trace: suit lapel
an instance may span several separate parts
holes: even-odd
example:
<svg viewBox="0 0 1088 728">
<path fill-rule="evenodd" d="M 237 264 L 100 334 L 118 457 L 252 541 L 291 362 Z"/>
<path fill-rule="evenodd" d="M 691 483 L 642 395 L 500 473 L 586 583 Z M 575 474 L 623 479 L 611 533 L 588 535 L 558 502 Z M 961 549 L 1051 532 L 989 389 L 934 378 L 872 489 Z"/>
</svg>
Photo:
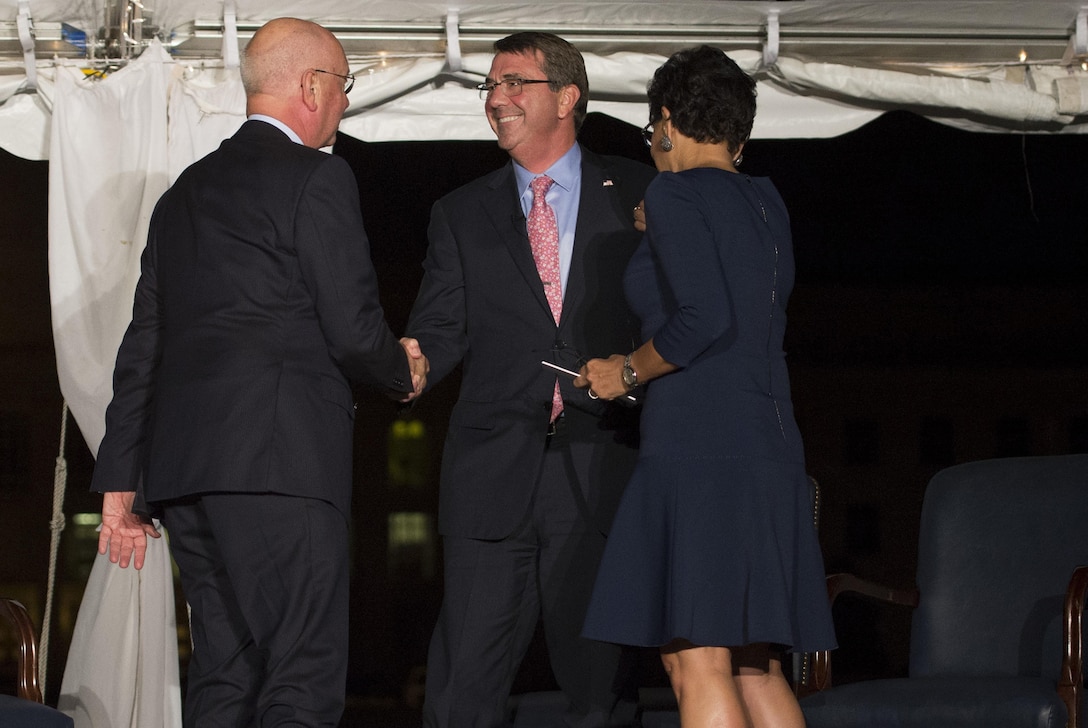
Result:
<svg viewBox="0 0 1088 728">
<path fill-rule="evenodd" d="M 600 157 L 582 148 L 582 178 L 573 252 L 564 299 L 564 311 L 577 312 L 587 294 L 587 283 L 585 275 L 585 263 L 587 251 L 600 242 L 602 233 L 615 229 L 617 199 L 615 183 L 604 166 Z M 561 321 L 561 327 L 569 321 L 565 316 Z"/>
<path fill-rule="evenodd" d="M 484 210 L 506 246 L 516 266 L 543 312 L 551 319 L 552 315 L 532 253 L 526 227 L 526 218 L 522 210 L 513 170 L 512 163 L 508 163 L 494 178 L 490 186 L 496 193 L 492 199 L 497 199 L 501 202 L 491 207 L 488 200 L 484 201 Z"/>
</svg>

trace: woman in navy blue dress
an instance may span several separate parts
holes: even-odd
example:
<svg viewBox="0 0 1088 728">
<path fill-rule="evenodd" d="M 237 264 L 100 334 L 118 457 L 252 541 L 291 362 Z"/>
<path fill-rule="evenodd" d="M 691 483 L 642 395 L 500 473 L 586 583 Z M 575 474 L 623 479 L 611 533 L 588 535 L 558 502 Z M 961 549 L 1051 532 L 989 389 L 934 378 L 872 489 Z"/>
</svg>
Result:
<svg viewBox="0 0 1088 728">
<path fill-rule="evenodd" d="M 656 72 L 648 90 L 651 120 L 644 133 L 660 173 L 647 189 L 644 202 L 646 234 L 625 275 L 626 296 L 641 320 L 645 343 L 635 351 L 589 362 L 575 383 L 599 398 L 611 399 L 644 387 L 640 457 L 612 528 L 584 628 L 586 637 L 623 644 L 658 647 L 679 704 L 682 726 L 804 726 L 803 718 L 782 670 L 783 652 L 829 649 L 835 646 L 801 438 L 793 414 L 783 343 L 787 300 L 795 277 L 789 219 L 781 197 L 769 180 L 740 174 L 736 168 L 755 116 L 755 82 L 721 51 L 706 46 L 676 53 Z"/>
</svg>

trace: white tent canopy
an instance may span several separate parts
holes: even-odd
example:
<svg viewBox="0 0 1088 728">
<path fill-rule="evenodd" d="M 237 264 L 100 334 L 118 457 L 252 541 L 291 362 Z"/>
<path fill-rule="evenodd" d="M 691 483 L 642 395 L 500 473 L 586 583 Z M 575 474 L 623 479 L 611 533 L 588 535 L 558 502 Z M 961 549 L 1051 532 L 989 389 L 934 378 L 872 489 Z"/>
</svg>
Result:
<svg viewBox="0 0 1088 728">
<path fill-rule="evenodd" d="M 1088 115 L 1088 74 L 1081 66 L 1088 57 L 1088 0 L 797 0 L 778 2 L 747 0 L 599 0 L 592 2 L 525 3 L 490 0 L 406 1 L 308 0 L 304 6 L 283 0 L 160 0 L 149 8 L 127 0 L 5 0 L 0 11 L 0 58 L 6 59 L 0 101 L 29 84 L 41 92 L 36 104 L 18 98 L 0 116 L 0 146 L 32 159 L 47 156 L 48 115 L 57 69 L 66 65 L 101 68 L 136 56 L 156 37 L 183 84 L 206 85 L 202 71 L 236 64 L 237 50 L 266 19 L 299 12 L 332 28 L 344 42 L 359 80 L 342 131 L 371 141 L 491 138 L 472 88 L 488 70 L 490 43 L 519 28 L 551 30 L 571 39 L 587 54 L 595 109 L 641 125 L 645 112 L 642 96 L 649 75 L 672 50 L 702 42 L 720 45 L 760 79 L 761 109 L 754 135 L 762 138 L 827 137 L 856 128 L 887 108 L 906 108 L 971 129 L 1082 132 Z"/>
</svg>

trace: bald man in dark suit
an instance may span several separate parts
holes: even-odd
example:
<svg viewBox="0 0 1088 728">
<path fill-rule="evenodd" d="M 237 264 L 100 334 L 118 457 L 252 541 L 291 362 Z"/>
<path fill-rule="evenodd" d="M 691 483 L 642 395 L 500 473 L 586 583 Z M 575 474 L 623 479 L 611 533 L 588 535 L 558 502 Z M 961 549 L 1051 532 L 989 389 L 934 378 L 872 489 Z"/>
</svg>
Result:
<svg viewBox="0 0 1088 728">
<path fill-rule="evenodd" d="M 366 383 L 398 399 L 408 399 L 423 386 L 427 360 L 398 341 L 384 321 L 353 173 L 344 160 L 317 150 L 333 143 L 352 80 L 342 46 L 329 31 L 303 20 L 282 18 L 260 28 L 245 49 L 241 73 L 247 96 L 247 122 L 216 151 L 189 167 L 157 203 L 135 295 L 133 319 L 118 353 L 112 400 L 91 488 L 104 492 L 101 550 L 123 566 L 132 558 L 139 569 L 152 525 L 132 511 L 144 503 L 163 519 L 191 613 L 192 650 L 183 718 L 186 726 L 337 726 L 343 711 L 348 645 L 348 532 L 352 485 L 353 383 Z"/>
</svg>

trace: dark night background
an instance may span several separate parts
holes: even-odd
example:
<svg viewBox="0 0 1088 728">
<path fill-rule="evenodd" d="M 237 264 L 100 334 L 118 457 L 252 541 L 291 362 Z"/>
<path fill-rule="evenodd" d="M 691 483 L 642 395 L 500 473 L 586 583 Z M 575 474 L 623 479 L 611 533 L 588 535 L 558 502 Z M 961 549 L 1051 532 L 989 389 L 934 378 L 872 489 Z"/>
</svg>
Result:
<svg viewBox="0 0 1088 728">
<path fill-rule="evenodd" d="M 1082 136 L 983 134 L 956 130 L 905 112 L 890 112 L 857 131 L 826 140 L 753 140 L 745 149 L 742 172 L 772 177 L 791 211 L 797 272 L 787 337 L 796 412 L 806 443 L 808 466 L 822 488 L 821 538 L 829 571 L 849 570 L 902 587 L 911 585 L 919 505 L 930 475 L 952 463 L 997 456 L 1088 452 L 1088 231 L 1087 138 Z M 48 164 L 0 154 L 0 244 L 4 298 L 0 322 L 0 593 L 15 593 L 40 616 L 47 572 L 49 502 L 61 407 L 49 323 L 45 207 Z M 425 426 L 417 487 L 394 487 L 389 471 L 390 425 L 407 418 L 392 404 L 369 395 L 359 407 L 351 691 L 355 705 L 387 710 L 412 725 L 419 673 L 440 596 L 440 554 L 432 568 L 397 570 L 388 563 L 388 513 L 407 511 L 436 513 L 438 461 L 444 428 L 458 384 L 453 376 L 421 400 L 410 414 Z M 366 143 L 342 136 L 335 147 L 355 168 L 384 306 L 395 332 L 403 329 L 421 274 L 430 205 L 441 195 L 507 161 L 493 142 Z M 904 671 L 907 617 L 878 615 L 868 605 L 847 603 L 835 613 L 841 642 L 836 677 L 846 679 Z M 62 590 L 52 653 L 50 696 L 54 701 L 88 554 L 69 528 L 61 568 Z M 591 113 L 581 138 L 597 152 L 650 160 L 635 127 Z M 86 492 L 93 463 L 74 426 L 69 428 L 67 514 L 98 511 L 100 501 Z M 521 690 L 548 689 L 551 682 L 538 647 L 533 650 L 518 681 Z M 354 724 L 393 725 L 390 719 Z"/>
<path fill-rule="evenodd" d="M 956 130 L 905 112 L 890 112 L 860 129 L 837 138 L 814 140 L 753 140 L 746 147 L 741 172 L 772 177 L 791 211 L 798 285 L 975 288 L 988 285 L 1084 288 L 1088 264 L 1088 187 L 1083 176 L 1088 157 L 1088 140 L 1078 136 L 985 134 Z M 342 136 L 335 149 L 356 168 L 365 218 L 380 273 L 387 310 L 394 325 L 405 321 L 412 296 L 402 294 L 418 285 L 430 204 L 444 193 L 506 162 L 506 155 L 492 142 L 435 142 L 368 144 Z M 652 164 L 635 128 L 608 117 L 590 114 L 580 140 L 595 151 L 623 155 Z M 1083 358 L 1088 350 L 1086 337 L 1068 336 L 1067 347 Z"/>
</svg>

